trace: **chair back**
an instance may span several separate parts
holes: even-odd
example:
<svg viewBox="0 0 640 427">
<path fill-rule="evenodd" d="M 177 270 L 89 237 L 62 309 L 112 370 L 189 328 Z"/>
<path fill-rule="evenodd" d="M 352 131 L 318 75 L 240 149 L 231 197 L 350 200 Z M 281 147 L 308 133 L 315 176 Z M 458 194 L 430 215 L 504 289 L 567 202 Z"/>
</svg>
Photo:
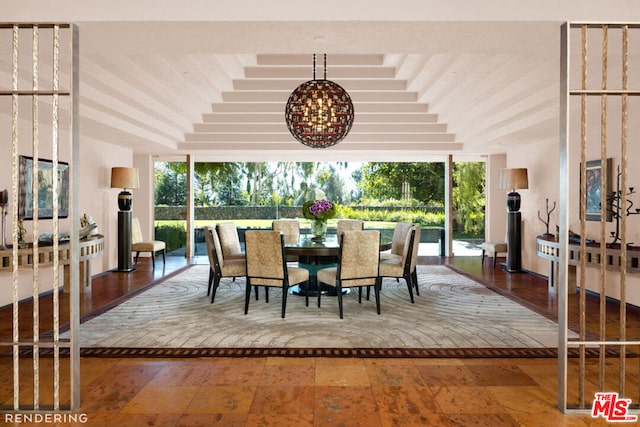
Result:
<svg viewBox="0 0 640 427">
<path fill-rule="evenodd" d="M 282 287 L 286 279 L 286 265 L 284 259 L 284 243 L 283 236 L 280 231 L 268 230 L 247 230 L 245 234 L 245 247 L 247 271 L 247 278 L 252 285 L 273 286 Z"/>
<path fill-rule="evenodd" d="M 272 228 L 274 231 L 278 231 L 282 233 L 284 237 L 284 241 L 287 243 L 296 243 L 299 241 L 300 233 L 300 225 L 298 220 L 292 219 L 282 219 L 278 220 L 274 220 L 272 223 Z"/>
<path fill-rule="evenodd" d="M 222 248 L 220 240 L 217 231 L 213 227 L 208 227 L 210 232 L 208 233 L 210 238 L 212 242 L 211 258 L 209 259 L 213 262 L 213 266 L 219 270 L 217 271 L 222 271 L 222 267 L 224 266 L 224 260 Z"/>
<path fill-rule="evenodd" d="M 358 231 L 363 230 L 364 226 L 364 221 L 360 220 L 353 220 L 343 219 L 337 221 L 337 235 L 339 236 L 346 231 Z"/>
<path fill-rule="evenodd" d="M 379 274 L 380 234 L 379 230 L 362 230 L 358 231 L 345 231 L 340 237 L 339 261 L 337 269 L 337 277 L 340 281 L 341 287 L 366 286 L 375 285 L 377 279 Z"/>
<path fill-rule="evenodd" d="M 214 245 L 212 233 L 216 233 L 215 228 L 208 226 L 204 226 L 204 234 L 207 252 L 209 263 L 211 268 L 215 268 L 214 256 L 216 256 L 216 253 Z"/>
<path fill-rule="evenodd" d="M 415 238 L 418 226 L 412 225 L 408 230 L 405 237 L 405 240 L 402 246 L 403 250 L 402 251 L 401 265 L 405 268 L 409 266 L 411 262 L 415 246 L 416 250 L 416 257 L 417 255 L 417 245 L 415 245 Z"/>
<path fill-rule="evenodd" d="M 143 242 L 143 238 L 141 229 L 140 224 L 138 218 L 134 217 L 131 222 L 131 243 L 133 244 L 141 242 Z"/>
<path fill-rule="evenodd" d="M 230 258 L 234 256 L 237 256 L 242 253 L 237 228 L 234 222 L 221 222 L 216 225 L 216 229 L 221 246 L 221 254 L 223 258 Z"/>
<path fill-rule="evenodd" d="M 421 228 L 418 224 L 413 227 L 415 230 L 412 243 L 410 262 L 410 273 L 416 270 L 417 260 L 420 242 L 421 232 Z"/>
<path fill-rule="evenodd" d="M 392 239 L 392 244 L 391 253 L 397 255 L 403 255 L 404 248 L 409 230 L 413 224 L 409 222 L 398 222 L 395 227 Z"/>
</svg>

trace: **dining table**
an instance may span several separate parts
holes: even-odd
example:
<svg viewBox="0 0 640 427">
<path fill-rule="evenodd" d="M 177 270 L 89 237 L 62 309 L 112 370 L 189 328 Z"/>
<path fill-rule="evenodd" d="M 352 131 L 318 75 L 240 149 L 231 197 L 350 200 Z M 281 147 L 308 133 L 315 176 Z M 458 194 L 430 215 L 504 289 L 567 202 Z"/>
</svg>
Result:
<svg viewBox="0 0 640 427">
<path fill-rule="evenodd" d="M 337 234 L 326 234 L 323 240 L 316 239 L 313 234 L 301 234 L 299 235 L 284 235 L 285 255 L 298 257 L 298 267 L 308 269 L 310 278 L 309 282 L 291 287 L 290 293 L 304 296 L 308 285 L 310 296 L 316 296 L 319 290 L 323 295 L 336 296 L 335 286 L 331 286 L 326 284 L 318 284 L 317 279 L 317 271 L 323 268 L 337 266 L 339 253 L 339 240 Z M 390 240 L 382 240 L 380 244 L 380 251 L 390 250 L 392 243 Z M 343 292 L 348 291 L 346 288 Z"/>
</svg>

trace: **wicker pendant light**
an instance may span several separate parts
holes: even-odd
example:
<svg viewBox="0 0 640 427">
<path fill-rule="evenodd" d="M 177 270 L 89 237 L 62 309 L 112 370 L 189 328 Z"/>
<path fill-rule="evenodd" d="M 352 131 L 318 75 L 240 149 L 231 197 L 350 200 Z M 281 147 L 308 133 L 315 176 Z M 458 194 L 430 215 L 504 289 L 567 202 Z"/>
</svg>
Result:
<svg viewBox="0 0 640 427">
<path fill-rule="evenodd" d="M 347 136 L 353 124 L 354 110 L 350 96 L 340 85 L 326 79 L 326 54 L 324 54 L 324 78 L 320 80 L 316 79 L 316 55 L 313 54 L 313 80 L 303 83 L 292 92 L 286 104 L 285 116 L 288 129 L 295 138 L 303 144 L 313 148 L 325 148 L 335 145 Z"/>
</svg>

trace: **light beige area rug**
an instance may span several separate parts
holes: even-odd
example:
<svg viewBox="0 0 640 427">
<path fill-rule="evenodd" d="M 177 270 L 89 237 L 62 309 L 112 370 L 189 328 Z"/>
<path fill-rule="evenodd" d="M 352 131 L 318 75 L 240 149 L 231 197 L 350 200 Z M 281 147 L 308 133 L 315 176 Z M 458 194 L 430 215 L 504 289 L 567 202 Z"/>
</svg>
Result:
<svg viewBox="0 0 640 427">
<path fill-rule="evenodd" d="M 415 304 L 411 304 L 404 280 L 384 279 L 381 300 L 381 315 L 376 315 L 374 299 L 358 304 L 357 290 L 344 297 L 344 319 L 339 319 L 337 297 L 323 296 L 321 309 L 317 307 L 315 298 L 311 298 L 309 307 L 305 306 L 304 296 L 289 295 L 285 320 L 280 317 L 281 293 L 276 289 L 270 289 L 270 302 L 265 304 L 264 289 L 260 289 L 260 300 L 256 301 L 253 290 L 248 315 L 244 314 L 244 279 L 222 279 L 213 305 L 207 295 L 208 266 L 196 265 L 80 325 L 80 344 L 86 352 L 92 348 L 163 349 L 303 349 L 399 349 L 548 349 L 557 347 L 557 324 L 523 306 L 444 266 L 418 266 L 420 296 L 415 296 Z"/>
</svg>

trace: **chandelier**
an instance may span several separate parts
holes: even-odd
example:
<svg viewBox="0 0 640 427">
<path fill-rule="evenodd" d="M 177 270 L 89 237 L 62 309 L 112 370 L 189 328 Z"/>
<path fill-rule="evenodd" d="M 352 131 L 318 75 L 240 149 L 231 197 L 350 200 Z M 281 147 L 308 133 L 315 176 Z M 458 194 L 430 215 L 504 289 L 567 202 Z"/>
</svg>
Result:
<svg viewBox="0 0 640 427">
<path fill-rule="evenodd" d="M 324 54 L 324 77 L 321 81 L 316 79 L 316 55 L 313 54 L 313 80 L 305 82 L 296 88 L 290 95 L 286 105 L 285 115 L 287 126 L 292 135 L 301 143 L 313 148 L 324 148 L 332 146 L 344 139 L 352 127 L 354 115 L 354 109 L 350 96 L 340 85 L 326 79 L 326 54 Z"/>
</svg>

